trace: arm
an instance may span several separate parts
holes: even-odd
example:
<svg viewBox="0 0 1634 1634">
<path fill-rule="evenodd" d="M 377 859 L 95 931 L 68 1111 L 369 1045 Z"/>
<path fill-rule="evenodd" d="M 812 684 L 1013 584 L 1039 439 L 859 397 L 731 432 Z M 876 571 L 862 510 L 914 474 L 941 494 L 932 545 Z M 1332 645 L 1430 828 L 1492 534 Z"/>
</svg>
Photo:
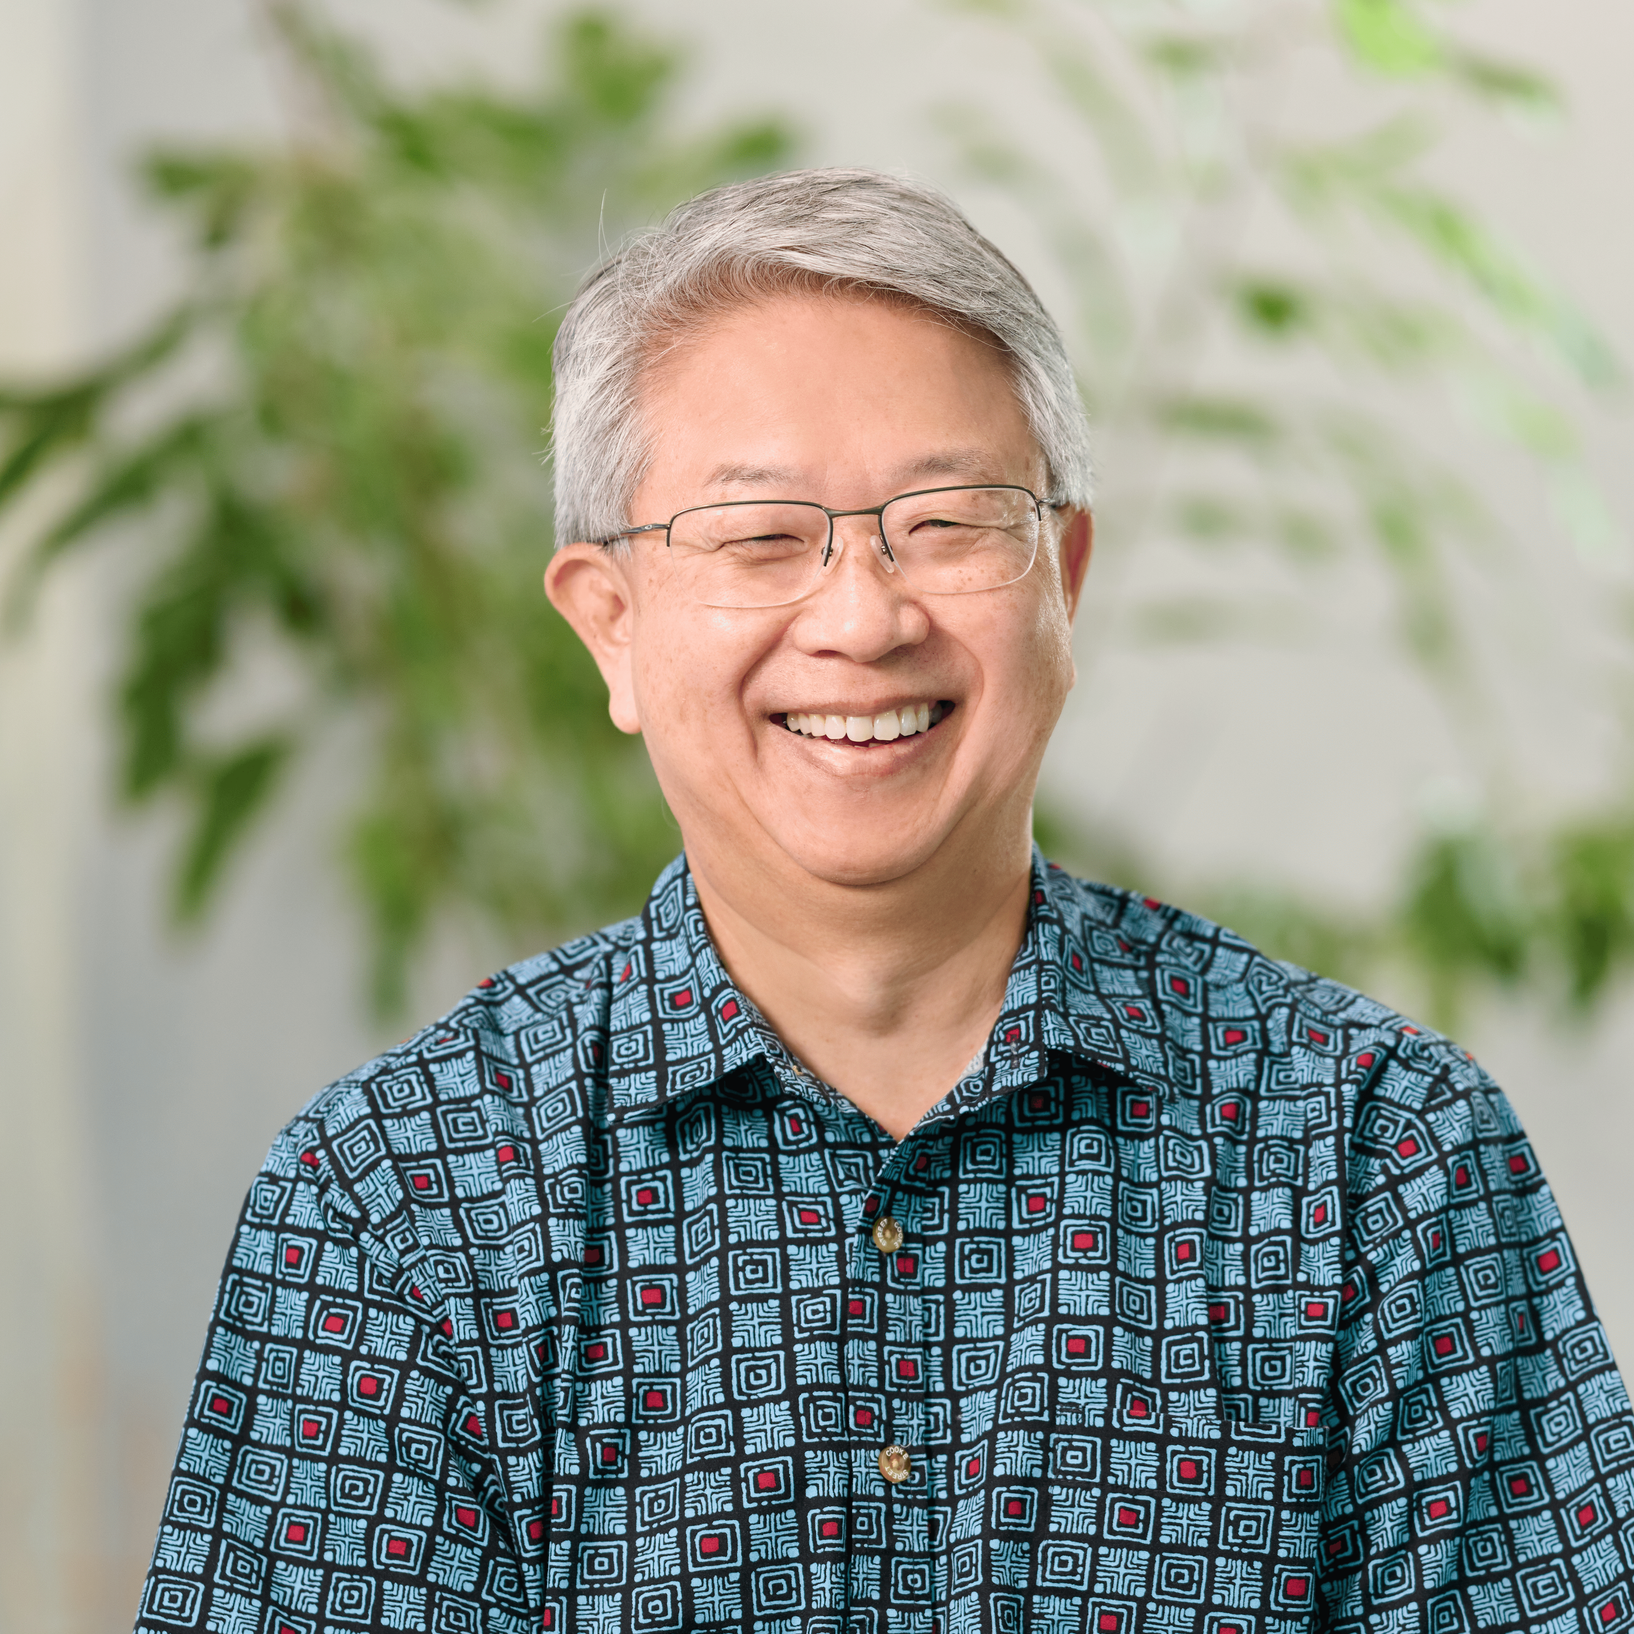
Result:
<svg viewBox="0 0 1634 1634">
<path fill-rule="evenodd" d="M 365 1200 L 345 1185 L 320 1125 L 303 1118 L 279 1139 L 246 1202 L 222 1279 L 137 1622 L 139 1630 L 210 1629 L 226 1634 L 310 1634 L 331 1624 L 466 1634 L 529 1628 L 522 1565 L 528 1519 L 509 1513 L 496 1466 L 481 1379 L 469 1378 L 449 1340 L 464 1317 L 438 1287 L 408 1206 L 378 1184 Z"/>
<path fill-rule="evenodd" d="M 1350 1150 L 1348 1226 L 1335 1380 L 1328 1405 L 1331 1440 L 1322 1550 L 1328 1624 L 1348 1631 L 1410 1625 L 1452 1634 L 1489 1628 L 1620 1630 L 1634 1623 L 1634 1585 L 1622 1530 L 1634 1517 L 1634 1418 L 1554 1202 L 1516 1119 L 1496 1086 L 1464 1058 L 1437 1043 L 1415 1047 L 1436 1059 L 1420 1067 L 1387 1060 L 1360 1094 Z"/>
</svg>

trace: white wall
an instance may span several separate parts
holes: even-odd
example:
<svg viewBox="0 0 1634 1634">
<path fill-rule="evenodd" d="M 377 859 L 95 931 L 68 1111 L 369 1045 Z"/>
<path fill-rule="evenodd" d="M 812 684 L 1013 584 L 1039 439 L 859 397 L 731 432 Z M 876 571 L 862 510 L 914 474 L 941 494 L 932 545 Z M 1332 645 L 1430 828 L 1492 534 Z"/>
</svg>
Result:
<svg viewBox="0 0 1634 1634">
<path fill-rule="evenodd" d="M 102 1564 L 76 1519 L 95 1497 L 94 1443 L 102 1356 L 95 1316 L 95 1230 L 83 1213 L 89 1130 L 82 1099 L 81 1030 L 73 1024 L 77 948 L 71 922 L 75 870 L 95 819 L 93 767 L 73 728 L 84 719 L 88 676 L 75 657 L 90 633 L 80 608 L 54 598 L 44 639 L 25 651 L 0 651 L 0 1114 L 4 1116 L 5 1181 L 0 1186 L 0 1305 L 13 1313 L 0 1360 L 0 1573 L 9 1626 L 49 1633 L 85 1627 L 92 1607 L 81 1589 Z M 81 55 L 78 12 L 38 0 L 20 0 L 5 13 L 0 49 L 0 350 L 22 365 L 48 367 L 66 355 L 85 319 L 84 163 L 75 92 Z"/>
<path fill-rule="evenodd" d="M 271 1135 L 308 1094 L 381 1043 L 359 1014 L 358 933 L 329 864 L 329 819 L 347 767 L 344 746 L 304 774 L 293 805 L 260 837 L 204 937 L 180 942 L 162 928 L 168 831 L 162 818 L 113 816 L 103 715 L 113 652 L 108 600 L 119 569 L 104 554 L 55 585 L 25 645 L 0 653 L 0 1202 L 0 1307 L 14 1314 L 0 1359 L 0 1634 L 71 1634 L 129 1626 L 218 1266 L 243 1189 Z M 1364 899 L 1388 874 L 1433 752 L 1412 693 L 1357 650 L 1232 658 L 1108 652 L 1077 699 L 1050 769 L 1055 787 L 1146 838 L 1174 867 L 1204 853 L 1274 870 L 1297 848 L 1302 875 Z M 163 294 L 174 267 L 170 244 L 134 205 L 126 180 L 132 147 L 153 137 L 276 129 L 279 97 L 246 0 L 0 0 L 0 372 L 55 366 L 133 328 Z M 721 0 L 682 16 L 659 0 L 641 0 L 636 14 L 706 41 L 691 99 L 697 111 L 785 90 L 816 159 L 918 169 L 959 185 L 920 115 L 922 101 L 952 84 L 978 94 L 1002 70 L 1010 110 L 1029 105 L 1021 57 L 995 58 L 979 20 L 891 0 L 836 0 L 821 9 Z M 1549 65 L 1572 91 L 1576 122 L 1550 142 L 1455 142 L 1447 166 L 1558 272 L 1634 358 L 1634 233 L 1623 167 L 1634 146 L 1634 13 L 1593 0 L 1480 0 L 1465 16 L 1522 57 Z M 1496 1005 L 1474 1017 L 1468 1038 L 1512 1091 L 1555 1182 L 1620 1353 L 1634 1362 L 1634 1257 L 1622 1254 L 1621 1170 L 1634 1130 L 1634 1096 L 1624 1064 L 1634 1043 L 1634 1006 L 1624 1004 L 1600 1027 L 1563 1039 L 1540 1014 Z M 532 46 L 534 4 L 476 11 L 417 0 L 350 0 L 345 12 L 380 27 L 406 68 L 437 71 L 462 55 L 503 68 Z M 1416 747 L 1359 800 L 1326 768 L 1297 780 L 1259 770 L 1222 789 L 1223 747 L 1243 718 L 1309 724 L 1310 734 Z M 970 194 L 977 218 L 1052 284 L 1022 221 L 992 195 Z M 422 1005 L 442 1004 L 480 971 L 449 968 L 427 982 Z"/>
</svg>

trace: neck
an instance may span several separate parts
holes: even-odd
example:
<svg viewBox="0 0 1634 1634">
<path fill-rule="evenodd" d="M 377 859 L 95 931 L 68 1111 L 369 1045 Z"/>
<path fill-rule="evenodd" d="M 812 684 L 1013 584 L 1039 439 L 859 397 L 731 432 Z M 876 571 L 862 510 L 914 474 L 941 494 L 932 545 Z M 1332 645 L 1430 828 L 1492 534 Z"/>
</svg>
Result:
<svg viewBox="0 0 1634 1634">
<path fill-rule="evenodd" d="M 1030 844 L 1025 828 L 972 858 L 950 847 L 903 879 L 858 888 L 800 874 L 792 880 L 688 847 L 688 859 L 715 945 L 729 973 L 801 1062 L 899 1140 L 945 1094 L 985 1042 L 1001 1009 L 1008 974 L 1025 932 L 1029 904 Z"/>
</svg>

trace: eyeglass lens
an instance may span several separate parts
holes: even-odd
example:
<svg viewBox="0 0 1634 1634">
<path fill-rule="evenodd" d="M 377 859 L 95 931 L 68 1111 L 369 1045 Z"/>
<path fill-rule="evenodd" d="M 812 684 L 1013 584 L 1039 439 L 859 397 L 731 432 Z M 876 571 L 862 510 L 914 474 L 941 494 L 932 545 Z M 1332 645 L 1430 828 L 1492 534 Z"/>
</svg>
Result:
<svg viewBox="0 0 1634 1634">
<path fill-rule="evenodd" d="M 674 517 L 669 530 L 669 553 L 701 603 L 723 607 L 771 607 L 798 600 L 816 588 L 824 572 L 831 518 L 819 505 L 799 502 L 736 502 L 689 510 Z M 1025 576 L 1035 558 L 1040 528 L 1038 506 L 1030 493 L 1015 487 L 945 489 L 901 496 L 883 507 L 874 544 L 883 536 L 889 560 L 916 591 L 932 594 L 960 594 L 1000 588 Z"/>
</svg>

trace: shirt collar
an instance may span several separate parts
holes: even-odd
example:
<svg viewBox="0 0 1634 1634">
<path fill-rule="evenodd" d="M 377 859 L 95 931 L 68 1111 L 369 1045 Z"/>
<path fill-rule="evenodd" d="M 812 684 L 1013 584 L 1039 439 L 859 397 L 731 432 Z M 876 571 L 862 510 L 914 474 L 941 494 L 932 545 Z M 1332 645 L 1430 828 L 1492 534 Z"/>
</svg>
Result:
<svg viewBox="0 0 1634 1634">
<path fill-rule="evenodd" d="M 1008 978 L 1002 1009 L 986 1045 L 945 1098 L 926 1114 L 925 1125 L 953 1118 L 978 1104 L 1048 1077 L 1052 1053 L 1105 1066 L 1120 1075 L 1161 1089 L 1166 1061 L 1149 926 L 1128 922 L 1137 904 L 1122 892 L 1080 884 L 1045 861 L 1034 847 L 1028 927 Z M 823 1088 L 793 1057 L 727 973 L 714 947 L 684 854 L 661 874 L 629 940 L 614 958 L 607 1078 L 614 1111 L 646 1109 L 763 1061 L 783 1081 Z"/>
</svg>

